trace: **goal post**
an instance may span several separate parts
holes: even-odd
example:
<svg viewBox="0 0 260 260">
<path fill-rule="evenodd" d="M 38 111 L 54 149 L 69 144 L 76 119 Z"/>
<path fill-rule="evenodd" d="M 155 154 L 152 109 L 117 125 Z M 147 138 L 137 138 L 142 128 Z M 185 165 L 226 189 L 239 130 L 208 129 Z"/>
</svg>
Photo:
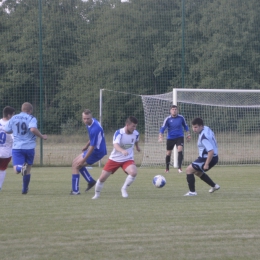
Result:
<svg viewBox="0 0 260 260">
<path fill-rule="evenodd" d="M 165 166 L 166 142 L 158 143 L 158 133 L 163 121 L 165 117 L 169 115 L 169 109 L 172 104 L 177 104 L 179 109 L 179 113 L 184 116 L 191 129 L 191 121 L 196 117 L 201 117 L 204 121 L 205 125 L 209 126 L 215 132 L 219 148 L 219 165 L 259 164 L 260 140 L 259 132 L 260 126 L 260 90 L 220 89 L 180 89 L 174 88 L 172 92 L 159 95 L 142 95 L 142 100 L 144 109 L 145 125 L 145 138 L 144 153 L 142 162 L 142 166 Z M 197 145 L 197 136 L 192 133 L 192 142 L 184 144 L 184 166 L 189 164 L 198 156 Z M 172 158 L 172 164 L 176 167 L 177 162 L 176 153 Z"/>
</svg>

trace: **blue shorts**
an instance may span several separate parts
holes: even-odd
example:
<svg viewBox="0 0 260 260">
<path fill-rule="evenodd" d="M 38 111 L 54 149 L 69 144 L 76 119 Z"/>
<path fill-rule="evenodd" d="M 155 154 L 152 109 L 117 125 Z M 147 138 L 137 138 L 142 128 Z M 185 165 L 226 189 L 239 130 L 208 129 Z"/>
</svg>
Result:
<svg viewBox="0 0 260 260">
<path fill-rule="evenodd" d="M 103 154 L 99 153 L 92 152 L 92 154 L 87 158 L 86 163 L 89 165 L 91 165 L 97 162 L 103 158 L 104 156 Z M 83 158 L 86 154 L 87 152 L 87 149 L 82 155 Z"/>
<path fill-rule="evenodd" d="M 209 164 L 209 168 L 206 170 L 203 169 L 203 167 L 207 159 L 208 158 L 204 158 L 200 157 L 193 162 L 192 163 L 192 167 L 197 171 L 203 172 L 207 171 L 217 164 L 218 160 L 218 156 L 214 156 Z"/>
<path fill-rule="evenodd" d="M 27 163 L 29 165 L 33 165 L 34 158 L 35 154 L 35 149 L 13 149 L 12 152 L 12 158 L 13 166 L 20 165 L 24 165 L 22 164 Z"/>
</svg>

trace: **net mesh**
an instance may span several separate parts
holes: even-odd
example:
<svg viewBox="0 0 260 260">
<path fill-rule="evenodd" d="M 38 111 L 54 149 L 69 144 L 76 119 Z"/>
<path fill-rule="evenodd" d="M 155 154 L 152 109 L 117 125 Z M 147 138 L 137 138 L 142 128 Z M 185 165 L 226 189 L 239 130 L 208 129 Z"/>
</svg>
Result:
<svg viewBox="0 0 260 260">
<path fill-rule="evenodd" d="M 259 164 L 260 160 L 258 155 L 260 151 L 259 144 L 260 139 L 259 134 L 260 120 L 259 115 L 260 111 L 259 102 L 259 93 L 224 93 L 212 92 L 208 93 L 192 91 L 188 92 L 183 92 L 179 90 L 177 96 L 179 111 L 185 118 L 191 129 L 191 121 L 196 117 L 200 117 L 204 119 L 204 124 L 210 127 L 215 133 L 219 148 L 219 165 L 252 164 Z M 173 93 L 171 92 L 163 95 L 142 96 L 144 106 L 145 120 L 145 139 L 144 154 L 142 166 L 164 166 L 165 162 L 166 142 L 158 143 L 158 133 L 163 121 L 169 114 L 169 109 L 173 102 Z M 192 133 L 192 141 L 184 144 L 184 159 L 183 164 L 187 166 L 191 162 L 198 156 L 197 143 L 197 136 Z M 173 160 L 175 156 L 172 156 L 172 165 L 174 164 Z M 249 105 L 244 102 L 248 99 Z M 166 132 L 163 136 L 168 136 Z"/>
</svg>

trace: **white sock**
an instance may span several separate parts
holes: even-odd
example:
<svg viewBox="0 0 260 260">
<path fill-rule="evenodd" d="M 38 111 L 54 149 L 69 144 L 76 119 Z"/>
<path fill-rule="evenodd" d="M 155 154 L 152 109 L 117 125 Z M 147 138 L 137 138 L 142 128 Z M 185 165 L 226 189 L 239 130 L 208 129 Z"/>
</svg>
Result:
<svg viewBox="0 0 260 260">
<path fill-rule="evenodd" d="M 100 182 L 99 179 L 98 179 L 95 186 L 95 196 L 99 197 L 100 195 L 101 190 L 103 189 L 104 183 L 105 182 Z"/>
<path fill-rule="evenodd" d="M 126 178 L 125 182 L 122 188 L 123 189 L 127 189 L 127 187 L 131 185 L 134 181 L 136 177 L 132 177 L 131 175 L 128 175 Z"/>
<path fill-rule="evenodd" d="M 5 169 L 4 171 L 0 170 L 0 189 L 1 189 L 5 179 L 6 173 Z"/>
</svg>

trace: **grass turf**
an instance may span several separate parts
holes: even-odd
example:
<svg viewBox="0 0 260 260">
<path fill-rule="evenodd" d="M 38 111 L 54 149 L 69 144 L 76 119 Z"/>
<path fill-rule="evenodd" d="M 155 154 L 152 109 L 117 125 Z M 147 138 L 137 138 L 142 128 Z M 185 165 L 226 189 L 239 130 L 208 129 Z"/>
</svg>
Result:
<svg viewBox="0 0 260 260">
<path fill-rule="evenodd" d="M 222 188 L 211 195 L 208 191 L 210 187 L 196 177 L 196 190 L 199 196 L 193 197 L 182 196 L 188 191 L 185 174 L 179 174 L 176 169 L 171 169 L 169 174 L 163 174 L 163 169 L 154 169 L 138 168 L 138 178 L 129 189 L 129 199 L 122 198 L 120 190 L 126 176 L 120 169 L 108 179 L 98 200 L 91 199 L 94 194 L 94 188 L 85 194 L 86 183 L 82 177 L 80 183 L 81 196 L 69 196 L 71 185 L 71 169 L 65 167 L 33 168 L 29 193 L 25 195 L 21 195 L 21 176 L 14 174 L 9 168 L 0 196 L 0 256 L 1 260 L 17 259 L 21 260 L 30 259 L 36 260 L 41 259 L 83 259 L 87 260 L 120 259 L 164 260 L 171 259 L 197 259 L 201 260 L 216 259 L 258 259 L 260 254 L 260 217 L 260 209 L 259 205 L 260 189 L 259 167 L 216 167 L 208 173 Z M 152 177 L 158 174 L 162 174 L 166 177 L 167 183 L 165 187 L 161 189 L 155 188 L 152 184 Z M 101 168 L 93 168 L 90 172 L 96 180 L 101 173 Z"/>
</svg>

